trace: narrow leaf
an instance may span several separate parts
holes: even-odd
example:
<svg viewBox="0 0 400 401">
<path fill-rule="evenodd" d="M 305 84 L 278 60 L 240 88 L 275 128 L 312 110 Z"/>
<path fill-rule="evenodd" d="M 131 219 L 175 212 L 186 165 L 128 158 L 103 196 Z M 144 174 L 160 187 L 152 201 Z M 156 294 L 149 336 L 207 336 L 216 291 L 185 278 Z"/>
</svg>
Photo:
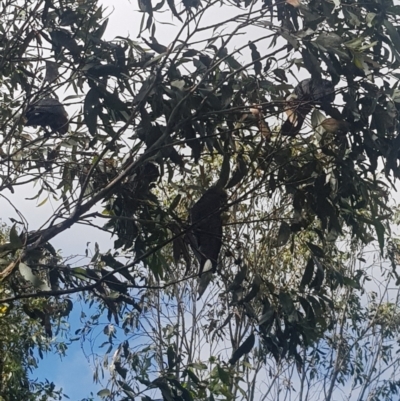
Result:
<svg viewBox="0 0 400 401">
<path fill-rule="evenodd" d="M 306 266 L 300 285 L 300 288 L 303 288 L 310 283 L 313 276 L 314 270 L 314 262 L 312 258 L 310 258 Z"/>
<path fill-rule="evenodd" d="M 19 266 L 19 270 L 24 279 L 28 281 L 37 289 L 39 289 L 43 291 L 49 291 L 50 287 L 45 283 L 37 276 L 34 274 L 29 266 L 22 262 L 20 262 Z"/>
<path fill-rule="evenodd" d="M 277 238 L 276 245 L 279 247 L 285 245 L 288 241 L 290 237 L 291 233 L 291 230 L 289 224 L 284 221 L 283 221 L 279 229 L 278 237 Z"/>
<path fill-rule="evenodd" d="M 11 227 L 10 234 L 10 242 L 12 246 L 14 249 L 18 249 L 22 247 L 23 245 L 22 241 L 16 229 L 16 224 L 15 224 Z"/>
</svg>

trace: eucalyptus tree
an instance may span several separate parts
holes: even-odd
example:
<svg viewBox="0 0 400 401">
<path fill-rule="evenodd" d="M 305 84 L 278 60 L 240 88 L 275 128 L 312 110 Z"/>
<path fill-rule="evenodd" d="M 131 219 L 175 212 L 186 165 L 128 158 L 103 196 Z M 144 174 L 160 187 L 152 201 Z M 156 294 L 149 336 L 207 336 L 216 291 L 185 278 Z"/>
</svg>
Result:
<svg viewBox="0 0 400 401">
<path fill-rule="evenodd" d="M 365 272 L 350 270 L 339 249 L 345 236 L 355 249 L 376 239 L 383 255 L 393 209 L 389 207 L 389 192 L 399 173 L 398 159 L 399 59 L 398 7 L 391 1 L 284 1 L 242 2 L 186 1 L 182 3 L 138 1 L 142 20 L 137 41 L 120 36 L 112 40 L 104 40 L 107 24 L 105 9 L 94 0 L 5 1 L 0 11 L 1 51 L 1 178 L 0 189 L 3 201 L 13 205 L 16 213 L 7 243 L 1 246 L 1 280 L 12 283 L 12 293 L 0 301 L 9 304 L 24 299 L 41 299 L 47 333 L 59 314 L 69 314 L 75 293 L 96 304 L 115 325 L 121 324 L 127 334 L 135 330 L 151 331 L 147 314 L 163 311 L 160 300 L 167 296 L 175 309 L 187 301 L 204 303 L 209 335 L 222 339 L 230 327 L 228 356 L 216 355 L 210 368 L 220 379 L 216 388 L 204 383 L 193 370 L 193 352 L 181 356 L 182 344 L 177 342 L 163 350 L 164 332 L 158 332 L 159 346 L 154 359 L 147 357 L 141 366 L 127 341 L 117 349 L 112 365 L 120 392 L 131 398 L 148 388 L 158 388 L 165 399 L 182 398 L 230 397 L 240 391 L 235 368 L 256 348 L 259 362 L 289 363 L 301 370 L 306 362 L 303 350 L 318 343 L 331 327 L 338 288 L 363 288 Z M 83 224 L 108 233 L 114 238 L 111 249 L 95 248 L 90 258 L 73 262 L 63 259 L 51 244 L 56 237 Z M 41 206 L 50 199 L 56 206 L 41 225 L 33 230 L 11 195 L 19 187 L 31 190 L 33 183 L 38 191 L 26 201 L 40 199 Z M 166 14 L 172 19 L 174 36 L 167 44 L 159 33 Z M 221 194 L 220 201 L 199 206 L 210 188 Z M 126 382 L 137 369 L 141 370 L 136 388 Z M 182 311 L 175 330 L 183 330 L 187 315 Z M 157 377 L 145 377 L 151 367 Z M 116 336 L 111 325 L 106 334 Z M 60 100 L 63 89 L 69 94 Z"/>
</svg>

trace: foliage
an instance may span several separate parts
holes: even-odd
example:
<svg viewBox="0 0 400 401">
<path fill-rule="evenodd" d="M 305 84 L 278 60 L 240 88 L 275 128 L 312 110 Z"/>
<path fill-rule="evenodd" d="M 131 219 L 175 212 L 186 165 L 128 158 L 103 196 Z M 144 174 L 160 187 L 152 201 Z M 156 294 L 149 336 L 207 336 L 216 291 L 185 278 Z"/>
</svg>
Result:
<svg viewBox="0 0 400 401">
<path fill-rule="evenodd" d="M 22 399 L 31 401 L 42 400 L 62 400 L 62 395 L 61 391 L 56 389 L 54 384 L 47 381 L 43 383 L 29 378 L 32 371 L 38 367 L 38 356 L 42 359 L 45 352 L 49 351 L 52 347 L 43 334 L 43 330 L 41 324 L 36 320 L 30 319 L 22 310 L 22 305 L 33 309 L 38 307 L 38 300 L 23 303 L 19 302 L 14 304 L 7 303 L 3 303 L 0 310 L 0 318 L 2 330 L 0 345 L 0 399 L 3 401 L 9 401 Z M 8 296 L 13 292 L 7 283 L 2 283 L 0 287 L 0 292 L 2 299 Z M 4 244 L 5 238 L 9 235 L 9 231 L 3 223 L 1 229 L 1 236 L 0 243 Z M 59 351 L 63 348 L 59 343 Z"/>
<path fill-rule="evenodd" d="M 110 324 L 104 332 L 109 336 L 106 365 L 102 357 L 97 366 L 98 374 L 109 367 L 114 376 L 107 391 L 108 395 L 121 393 L 128 398 L 142 393 L 148 385 L 146 394 L 154 399 L 149 389 L 160 388 L 164 398 L 176 397 L 182 389 L 179 385 L 179 378 L 185 382 L 184 388 L 190 390 L 190 399 L 206 399 L 210 393 L 217 399 L 252 399 L 275 400 L 278 395 L 284 399 L 317 400 L 323 395 L 326 399 L 363 399 L 367 395 L 374 400 L 391 400 L 399 394 L 398 319 L 398 305 L 384 301 L 389 297 L 397 300 L 399 295 L 398 287 L 394 289 L 390 266 L 385 260 L 368 266 L 362 261 L 371 250 L 363 249 L 353 249 L 345 256 L 350 258 L 347 265 L 352 274 L 363 271 L 363 286 L 369 287 L 377 270 L 383 273 L 372 291 L 365 292 L 362 297 L 359 290 L 351 287 L 337 287 L 332 298 L 337 300 L 329 312 L 331 324 L 324 332 L 324 337 L 316 340 L 313 344 L 301 346 L 298 350 L 303 359 L 301 366 L 284 357 L 280 361 L 264 356 L 262 343 L 257 343 L 250 354 L 234 367 L 227 363 L 233 347 L 247 337 L 252 323 L 238 307 L 232 315 L 223 319 L 224 300 L 219 300 L 220 305 L 211 303 L 217 298 L 219 288 L 212 288 L 204 304 L 196 303 L 195 288 L 186 286 L 176 286 L 171 296 L 155 297 L 146 304 L 155 306 L 144 313 L 139 321 L 132 321 L 132 316 L 128 315 L 120 327 Z M 123 331 L 126 335 L 120 342 Z M 97 331 L 93 325 L 93 335 Z"/>
<path fill-rule="evenodd" d="M 12 295 L 3 297 L 2 304 L 35 298 L 43 299 L 38 315 L 49 336 L 49 321 L 68 315 L 73 305 L 68 295 L 76 293 L 106 312 L 110 323 L 105 331 L 113 350 L 114 326 L 121 323 L 125 333 L 153 331 L 147 315 L 164 311 L 161 300 L 177 310 L 187 303 L 191 306 L 177 313 L 177 324 L 169 328 L 158 322 L 158 340 L 137 355 L 124 340 L 111 359 L 117 393 L 101 393 L 105 398 L 122 392 L 130 399 L 146 389 L 158 389 L 164 399 L 231 398 L 241 390 L 239 371 L 251 381 L 253 377 L 246 358 L 254 350 L 254 370 L 271 360 L 278 369 L 295 364 L 300 373 L 307 366 L 309 348 L 316 347 L 337 322 L 334 312 L 345 295 L 364 288 L 365 271 L 348 269 L 348 254 L 339 251 L 345 237 L 353 250 L 377 240 L 383 256 L 392 211 L 388 204 L 390 186 L 399 175 L 399 138 L 398 134 L 400 41 L 398 20 L 399 8 L 389 0 L 365 2 L 351 1 L 224 2 L 163 2 L 138 1 L 142 15 L 141 43 L 128 38 L 104 39 L 107 26 L 104 9 L 94 1 L 59 0 L 25 1 L 23 9 L 14 0 L 8 0 L 0 12 L 1 52 L 1 143 L 1 195 L 35 182 L 41 206 L 50 198 L 58 205 L 40 229 L 28 231 L 29 220 L 17 210 L 19 218 L 10 230 L 9 241 L 1 246 L 1 280 L 10 283 Z M 80 264 L 63 261 L 51 245 L 52 239 L 81 223 L 114 236 L 113 248 L 106 252 L 96 246 L 92 257 Z M 217 266 L 197 277 L 205 265 L 198 233 L 206 226 L 198 216 L 190 221 L 190 209 L 211 186 L 227 192 L 227 199 L 202 219 L 223 237 Z M 183 339 L 169 344 L 168 333 L 183 332 L 188 311 L 199 320 L 193 309 L 200 294 L 208 334 L 216 342 L 210 353 L 209 365 L 195 365 L 201 356 L 190 348 L 180 355 Z M 62 88 L 70 93 L 62 102 L 71 116 L 68 134 L 61 135 L 67 125 L 54 131 L 54 120 L 35 130 L 23 126 L 44 97 L 59 94 Z M 158 16 L 170 11 L 177 25 L 175 38 L 168 44 L 157 41 Z M 235 8 L 235 16 L 210 23 L 208 19 L 218 6 Z M 230 356 L 219 354 L 222 341 L 229 341 Z M 294 79 L 299 73 L 312 80 L 298 86 Z M 251 31 L 251 42 L 242 44 L 240 35 Z M 243 398 L 254 398 L 253 389 Z M 134 378 L 137 388 L 127 384 Z M 317 92 L 330 87 L 328 94 Z"/>
</svg>

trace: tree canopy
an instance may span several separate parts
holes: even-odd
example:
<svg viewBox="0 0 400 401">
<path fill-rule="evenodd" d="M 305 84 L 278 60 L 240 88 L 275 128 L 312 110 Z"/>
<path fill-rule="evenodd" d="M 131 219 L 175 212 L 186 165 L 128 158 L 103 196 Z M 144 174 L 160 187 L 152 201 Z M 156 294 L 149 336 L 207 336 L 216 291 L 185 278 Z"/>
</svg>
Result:
<svg viewBox="0 0 400 401">
<path fill-rule="evenodd" d="M 16 208 L 7 241 L 0 245 L 0 278 L 8 293 L 1 291 L 1 304 L 23 306 L 25 300 L 35 300 L 36 317 L 49 338 L 56 320 L 71 313 L 74 296 L 96 305 L 109 321 L 104 332 L 108 342 L 112 383 L 100 396 L 116 399 L 150 398 L 154 388 L 166 400 L 255 398 L 255 374 L 264 366 L 296 368 L 300 378 L 325 345 L 335 347 L 332 335 L 357 310 L 383 311 L 377 303 L 361 304 L 370 272 L 355 265 L 367 261 L 358 253 L 375 240 L 390 269 L 381 280 L 398 280 L 396 269 L 397 241 L 388 241 L 394 216 L 389 196 L 399 177 L 400 45 L 400 7 L 390 0 L 352 1 L 327 0 L 201 1 L 138 1 L 142 21 L 135 39 L 120 36 L 106 41 L 107 12 L 97 0 L 5 0 L 0 11 L 0 83 L 1 87 L 0 190 L 2 201 L 14 205 L 13 194 L 18 187 L 26 188 L 31 205 L 45 207 L 49 199 L 56 205 L 39 227 L 31 228 L 30 219 Z M 110 249 L 101 249 L 96 243 L 85 259 L 70 259 L 52 246 L 53 239 L 81 224 L 110 234 Z M 135 350 L 128 338 L 140 332 L 147 346 Z M 174 35 L 167 44 L 158 32 L 168 22 Z M 392 380 L 387 394 L 398 393 L 398 380 Z M 334 385 L 345 371 L 336 365 Z M 247 375 L 248 388 L 244 391 L 239 382 Z M 396 304 L 386 306 L 392 316 L 397 313 Z M 94 326 L 88 325 L 79 334 L 85 336 Z M 381 338 L 391 338 L 394 327 Z M 201 348 L 210 345 L 206 357 Z M 343 352 L 342 341 L 335 352 Z M 353 318 L 356 329 L 361 320 Z"/>
</svg>

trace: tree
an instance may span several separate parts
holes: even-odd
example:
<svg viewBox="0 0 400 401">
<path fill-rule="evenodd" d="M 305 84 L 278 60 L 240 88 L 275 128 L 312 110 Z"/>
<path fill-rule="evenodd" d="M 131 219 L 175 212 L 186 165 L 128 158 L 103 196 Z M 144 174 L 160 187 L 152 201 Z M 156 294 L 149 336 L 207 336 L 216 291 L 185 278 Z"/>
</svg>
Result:
<svg viewBox="0 0 400 401">
<path fill-rule="evenodd" d="M 42 313 L 41 308 L 44 302 L 38 299 L 28 301 L 1 305 L 0 314 L 2 333 L 0 343 L 0 400 L 5 401 L 19 400 L 23 399 L 31 401 L 42 400 L 55 400 L 62 399 L 62 392 L 56 389 L 55 384 L 47 381 L 43 383 L 36 380 L 30 380 L 29 376 L 32 371 L 38 367 L 38 355 L 42 360 L 44 353 L 56 348 L 61 352 L 65 351 L 65 344 L 61 343 L 50 344 L 44 335 L 43 326 L 33 314 L 34 319 L 29 318 L 23 309 L 38 314 Z M 0 284 L 0 293 L 3 299 L 13 291 L 8 282 Z M 1 224 L 0 243 L 3 244 L 10 233 L 6 226 Z"/>
<path fill-rule="evenodd" d="M 245 339 L 253 321 L 237 306 L 229 316 L 226 309 L 229 300 L 219 298 L 219 304 L 215 303 L 219 289 L 215 288 L 208 295 L 206 302 L 200 305 L 196 300 L 196 285 L 190 286 L 186 281 L 169 289 L 168 294 L 154 293 L 146 305 L 152 305 L 139 321 L 132 321 L 132 316 L 128 316 L 120 329 L 111 323 L 105 332 L 109 337 L 108 363 L 104 364 L 104 357 L 99 358 L 97 366 L 98 372 L 109 368 L 113 375 L 109 389 L 100 394 L 122 394 L 129 397 L 143 393 L 154 399 L 150 390 L 159 387 L 164 399 L 174 398 L 179 390 L 190 399 L 206 399 L 208 393 L 220 399 L 265 400 L 290 399 L 311 401 L 320 399 L 363 400 L 392 400 L 399 394 L 398 358 L 398 304 L 386 301 L 393 291 L 392 299 L 398 300 L 398 288 L 394 288 L 389 260 L 379 260 L 379 250 L 353 249 L 342 254 L 351 273 L 356 274 L 362 272 L 362 284 L 370 282 L 378 269 L 383 272 L 373 291 L 362 291 L 358 283 L 337 287 L 333 294 L 334 303 L 328 312 L 330 324 L 324 331 L 324 336 L 310 344 L 301 346 L 299 352 L 303 360 L 301 366 L 288 358 L 277 360 L 266 356 L 261 343 L 257 343 L 250 354 L 233 367 L 228 363 L 233 345 Z M 371 251 L 377 255 L 377 261 L 371 264 L 362 261 Z M 122 329 L 128 334 L 117 346 Z M 392 244 L 392 257 L 398 257 L 397 247 Z"/>
<path fill-rule="evenodd" d="M 354 248 L 371 242 L 376 237 L 383 255 L 392 211 L 388 204 L 390 186 L 398 176 L 398 68 L 399 59 L 398 7 L 390 1 L 368 2 L 291 1 L 229 4 L 237 10 L 235 17 L 207 23 L 208 15 L 216 9 L 217 2 L 153 3 L 149 0 L 138 3 L 142 13 L 141 42 L 121 37 L 111 41 L 102 39 L 108 23 L 97 1 L 24 1 L 24 6 L 9 0 L 1 12 L 2 36 L 2 96 L 5 106 L 1 113 L 1 192 L 4 197 L 18 187 L 35 182 L 40 188 L 35 198 L 58 200 L 58 205 L 40 229 L 29 231 L 29 219 L 20 216 L 10 232 L 9 242 L 3 245 L 0 278 L 13 283 L 12 294 L 0 300 L 4 303 L 40 297 L 45 298 L 44 317 L 52 320 L 55 303 L 67 315 L 71 308 L 70 293 L 95 300 L 117 326 L 122 318 L 124 329 L 142 324 L 148 311 L 160 305 L 159 300 L 168 296 L 174 305 L 197 296 L 210 297 L 214 294 L 210 333 L 223 336 L 220 320 L 235 330 L 228 359 L 240 365 L 256 345 L 260 364 L 272 360 L 278 365 L 295 362 L 300 371 L 307 362 L 303 351 L 323 340 L 331 326 L 338 288 L 362 288 L 363 272 L 350 271 L 340 251 L 340 240 L 347 237 Z M 165 399 L 211 396 L 203 387 L 186 387 L 196 378 L 191 359 L 178 356 L 178 343 L 164 353 L 159 333 L 158 368 L 168 358 L 168 369 L 155 370 L 161 376 L 152 381 L 147 377 L 152 359 L 138 367 L 128 346 L 120 348 L 113 362 L 119 389 L 132 398 L 143 386 L 132 391 L 125 380 L 129 371 L 119 359 L 124 354 L 133 369 L 141 369 L 141 385 L 159 389 Z M 110 252 L 96 248 L 92 257 L 83 263 L 71 265 L 60 259 L 50 241 L 78 223 L 109 232 L 116 239 Z M 224 229 L 216 268 L 203 272 L 196 261 L 207 257 L 198 241 L 208 222 L 220 230 L 220 218 Z M 77 110 L 70 120 L 68 134 L 62 135 L 66 126 L 64 109 L 52 109 L 36 131 L 23 125 L 32 125 L 32 109 L 45 114 L 44 104 L 55 103 L 61 88 L 72 92 L 61 104 L 76 103 Z M 227 192 L 227 201 L 190 221 L 188 212 L 211 186 Z M 213 394 L 227 397 L 240 390 L 230 367 L 217 358 L 211 367 L 221 380 Z M 178 28 L 175 39 L 169 44 L 156 40 L 159 13 L 170 11 Z M 249 29 L 252 41 L 234 46 L 234 40 Z M 298 70 L 312 81 L 294 82 Z M 180 282 L 188 283 L 183 293 L 174 290 Z M 54 125 L 53 115 L 61 115 L 61 125 Z"/>
</svg>

